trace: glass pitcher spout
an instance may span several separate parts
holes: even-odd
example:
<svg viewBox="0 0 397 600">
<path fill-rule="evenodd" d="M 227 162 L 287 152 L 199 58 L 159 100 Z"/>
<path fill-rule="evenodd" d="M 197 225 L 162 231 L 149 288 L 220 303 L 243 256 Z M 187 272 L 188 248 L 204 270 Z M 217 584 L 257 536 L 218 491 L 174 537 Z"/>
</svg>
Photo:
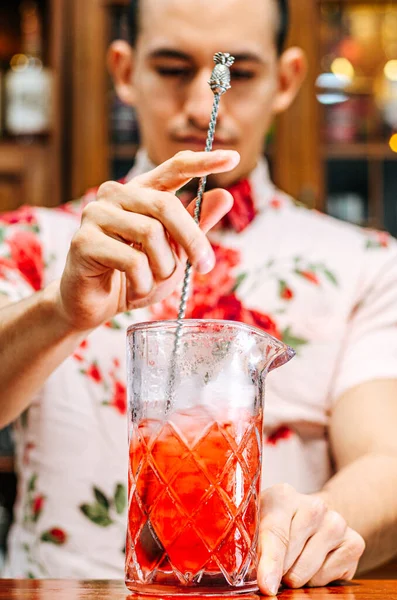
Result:
<svg viewBox="0 0 397 600">
<path fill-rule="evenodd" d="M 263 331 L 257 328 L 246 326 L 251 330 L 251 335 L 255 336 L 256 342 L 255 355 L 257 353 L 259 362 L 258 368 L 263 376 L 289 362 L 296 354 L 295 350 L 286 344 Z"/>
</svg>

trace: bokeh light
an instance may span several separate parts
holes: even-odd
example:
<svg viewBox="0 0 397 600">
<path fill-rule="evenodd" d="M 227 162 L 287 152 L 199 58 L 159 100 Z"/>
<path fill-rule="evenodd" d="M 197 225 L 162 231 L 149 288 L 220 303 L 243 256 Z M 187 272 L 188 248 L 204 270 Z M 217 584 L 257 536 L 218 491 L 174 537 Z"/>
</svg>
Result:
<svg viewBox="0 0 397 600">
<path fill-rule="evenodd" d="M 392 135 L 390 139 L 389 144 L 390 147 L 393 152 L 397 153 L 397 133 L 396 133 Z"/>
<path fill-rule="evenodd" d="M 342 57 L 337 57 L 339 58 L 335 58 L 331 65 L 331 70 L 335 76 L 340 77 L 349 78 L 349 80 L 353 80 L 355 73 L 354 68 L 351 62 L 347 59 Z"/>
<path fill-rule="evenodd" d="M 387 79 L 393 82 L 397 82 L 397 60 L 394 59 L 387 62 L 384 68 L 384 73 Z"/>
</svg>

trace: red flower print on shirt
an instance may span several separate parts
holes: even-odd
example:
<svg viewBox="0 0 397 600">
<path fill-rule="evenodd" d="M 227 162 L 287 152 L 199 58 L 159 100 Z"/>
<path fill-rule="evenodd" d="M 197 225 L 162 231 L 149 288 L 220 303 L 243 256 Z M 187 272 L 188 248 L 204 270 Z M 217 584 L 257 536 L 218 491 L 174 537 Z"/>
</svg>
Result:
<svg viewBox="0 0 397 600">
<path fill-rule="evenodd" d="M 262 329 L 270 335 L 280 339 L 280 333 L 274 321 L 267 315 L 254 310 L 250 310 L 244 307 L 241 302 L 234 294 L 230 294 L 219 299 L 215 307 L 209 307 L 204 304 L 194 307 L 192 314 L 192 318 L 203 319 L 211 319 L 228 320 L 242 322 Z"/>
<path fill-rule="evenodd" d="M 233 249 L 225 248 L 216 244 L 212 244 L 216 259 L 216 264 L 213 270 L 207 275 L 201 275 L 195 271 L 193 280 L 194 292 L 192 300 L 195 304 L 204 304 L 208 306 L 215 306 L 217 302 L 222 296 L 230 294 L 235 284 L 236 279 L 233 273 L 232 269 L 240 263 L 240 255 L 239 251 Z"/>
<path fill-rule="evenodd" d="M 391 236 L 387 232 L 374 230 L 369 232 L 370 236 L 366 238 L 366 249 L 381 249 L 388 248 L 390 244 Z"/>
<path fill-rule="evenodd" d="M 85 358 L 84 357 L 84 352 L 88 347 L 88 340 L 86 339 L 79 344 L 78 349 L 72 354 L 73 358 L 79 362 L 84 362 Z"/>
<path fill-rule="evenodd" d="M 248 179 L 244 179 L 227 188 L 233 197 L 234 201 L 232 208 L 222 221 L 223 223 L 232 227 L 237 233 L 241 232 L 247 228 L 249 224 L 253 221 L 256 215 L 256 211 L 253 196 L 252 188 Z"/>
<path fill-rule="evenodd" d="M 33 442 L 29 442 L 24 446 L 23 451 L 23 457 L 22 459 L 24 466 L 28 466 L 30 461 L 30 452 L 37 447 L 36 446 Z"/>
<path fill-rule="evenodd" d="M 42 284 L 44 265 L 41 246 L 35 234 L 30 231 L 17 231 L 12 236 L 7 239 L 11 254 L 11 258 L 20 272 L 29 283 L 35 291 L 41 290 Z"/>
<path fill-rule="evenodd" d="M 97 383 L 101 383 L 103 381 L 103 377 L 101 372 L 97 364 L 98 363 L 93 362 L 88 368 L 85 372 L 85 375 L 92 379 L 93 381 Z"/>
<path fill-rule="evenodd" d="M 269 204 L 272 209 L 278 210 L 282 207 L 282 203 L 280 198 L 276 197 L 274 197 L 270 202 Z"/>
<path fill-rule="evenodd" d="M 293 299 L 293 293 L 291 289 L 287 287 L 282 291 L 282 292 L 280 296 L 283 300 L 287 300 L 288 301 Z"/>
<path fill-rule="evenodd" d="M 214 270 L 206 275 L 194 274 L 193 283 L 193 291 L 188 304 L 187 317 L 195 319 L 213 319 L 237 321 L 258 327 L 273 336 L 280 339 L 281 336 L 276 324 L 270 316 L 259 311 L 246 308 L 234 292 L 237 282 L 237 278 L 232 269 L 240 263 L 240 253 L 236 250 L 223 247 L 219 245 L 213 245 L 217 261 Z M 170 298 L 150 308 L 155 319 L 176 319 L 180 296 L 180 292 L 176 291 Z"/>
<path fill-rule="evenodd" d="M 45 531 L 41 536 L 41 541 L 45 542 L 49 542 L 58 545 L 64 545 L 67 540 L 67 535 L 63 529 L 55 527 L 49 530 Z"/>
<path fill-rule="evenodd" d="M 233 294 L 229 294 L 220 298 L 218 302 L 213 306 L 205 303 L 194 305 L 191 315 L 193 319 L 212 319 L 240 321 L 241 319 L 243 308 L 241 301 Z"/>
<path fill-rule="evenodd" d="M 202 308 L 202 312 L 216 307 L 220 298 L 231 293 L 237 280 L 233 274 L 232 269 L 240 263 L 240 254 L 237 250 L 226 248 L 216 244 L 212 245 L 216 258 L 216 264 L 213 270 L 207 275 L 201 275 L 194 271 L 193 278 L 193 291 L 188 302 L 187 315 L 190 318 L 205 318 L 196 316 L 201 312 L 200 306 Z M 180 298 L 180 290 L 176 290 L 173 294 L 160 303 L 150 307 L 153 318 L 158 320 L 169 319 L 175 319 L 177 316 Z"/>
<path fill-rule="evenodd" d="M 276 324 L 270 316 L 255 310 L 246 310 L 243 314 L 243 322 L 250 324 L 259 328 L 263 330 L 270 335 L 276 338 L 281 339 L 281 335 L 278 329 Z"/>
<path fill-rule="evenodd" d="M 37 496 L 33 499 L 31 508 L 32 512 L 32 516 L 34 521 L 37 521 L 43 509 L 45 498 L 43 495 L 38 495 L 40 496 Z"/>
<path fill-rule="evenodd" d="M 280 440 L 285 440 L 290 438 L 293 434 L 293 432 L 289 427 L 285 426 L 281 426 L 268 436 L 266 440 L 266 444 L 269 445 L 275 446 Z"/>
<path fill-rule="evenodd" d="M 280 280 L 279 283 L 279 296 L 282 300 L 289 301 L 293 299 L 294 295 L 293 291 L 292 290 L 287 284 L 284 280 Z"/>
<path fill-rule="evenodd" d="M 298 270 L 297 269 L 297 274 L 304 278 L 308 281 L 316 285 L 320 285 L 320 281 L 316 273 L 312 271 Z"/>
<path fill-rule="evenodd" d="M 111 406 L 115 408 L 121 415 L 125 415 L 127 411 L 126 387 L 121 381 L 114 381 L 113 396 L 109 404 Z"/>
<path fill-rule="evenodd" d="M 32 207 L 28 206 L 23 206 L 17 210 L 0 214 L 0 222 L 8 225 L 17 224 L 27 224 L 29 225 L 36 224 L 36 216 Z"/>
</svg>

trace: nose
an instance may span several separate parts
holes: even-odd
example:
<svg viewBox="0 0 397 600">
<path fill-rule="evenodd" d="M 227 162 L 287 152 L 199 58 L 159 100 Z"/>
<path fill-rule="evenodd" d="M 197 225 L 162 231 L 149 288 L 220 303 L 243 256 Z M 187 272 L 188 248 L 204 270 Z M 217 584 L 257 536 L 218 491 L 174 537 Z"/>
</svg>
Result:
<svg viewBox="0 0 397 600">
<path fill-rule="evenodd" d="M 188 121 L 198 129 L 205 131 L 207 130 L 213 104 L 214 99 L 214 95 L 210 87 L 208 82 L 211 76 L 211 71 L 206 69 L 201 69 L 190 83 L 185 105 L 185 113 Z M 221 102 L 218 118 L 218 123 L 222 118 L 222 104 Z"/>
</svg>

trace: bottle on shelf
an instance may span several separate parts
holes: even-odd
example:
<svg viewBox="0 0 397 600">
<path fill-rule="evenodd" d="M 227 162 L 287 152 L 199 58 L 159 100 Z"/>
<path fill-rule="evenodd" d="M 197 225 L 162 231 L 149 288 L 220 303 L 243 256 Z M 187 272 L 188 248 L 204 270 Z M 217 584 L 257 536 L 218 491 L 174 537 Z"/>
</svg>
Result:
<svg viewBox="0 0 397 600">
<path fill-rule="evenodd" d="M 22 45 L 22 52 L 13 56 L 10 62 L 10 68 L 5 77 L 5 126 L 8 134 L 16 136 L 38 136 L 50 133 L 52 117 L 51 101 L 52 91 L 52 79 L 50 71 L 43 64 L 43 47 L 42 22 L 37 3 L 30 0 L 23 0 L 20 6 Z"/>
</svg>

